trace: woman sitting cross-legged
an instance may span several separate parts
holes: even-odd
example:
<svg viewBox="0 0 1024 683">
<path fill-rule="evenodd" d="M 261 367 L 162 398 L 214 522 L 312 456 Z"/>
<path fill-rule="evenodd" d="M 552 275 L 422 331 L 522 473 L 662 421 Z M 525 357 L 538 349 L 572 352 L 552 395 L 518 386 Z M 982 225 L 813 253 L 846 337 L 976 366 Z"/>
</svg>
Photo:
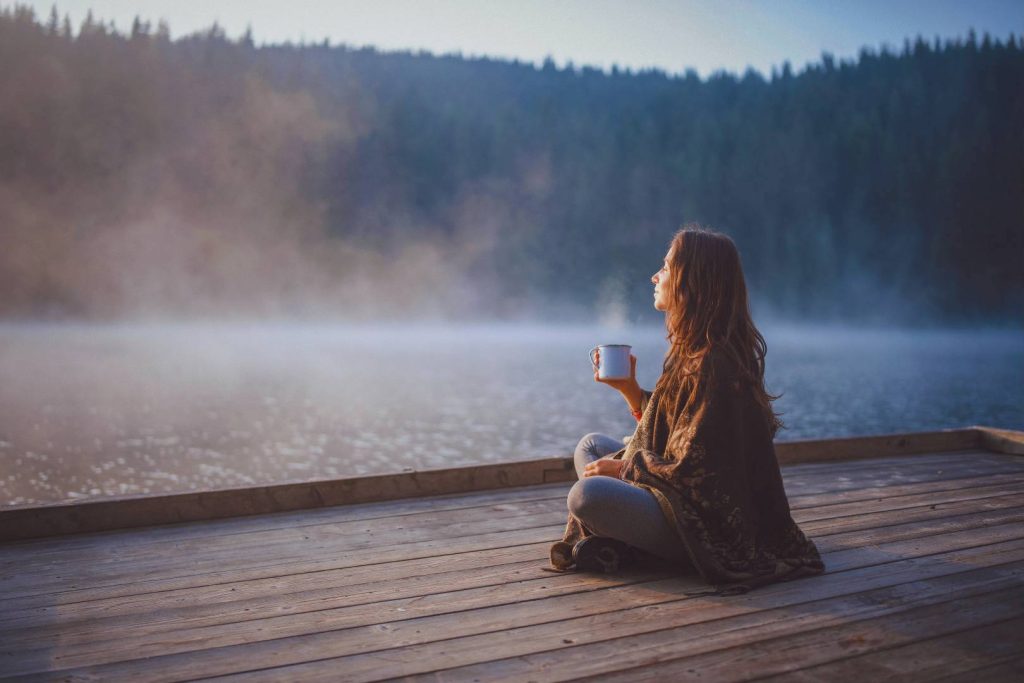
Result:
<svg viewBox="0 0 1024 683">
<path fill-rule="evenodd" d="M 562 540 L 551 547 L 551 566 L 557 570 L 613 571 L 628 561 L 636 548 L 664 559 L 681 572 L 695 572 L 722 592 L 743 592 L 757 585 L 822 573 L 825 569 L 814 543 L 808 540 L 792 519 L 772 441 L 780 424 L 764 386 L 765 341 L 752 322 L 739 253 L 730 237 L 698 227 L 687 227 L 674 235 L 661 269 L 653 276 L 655 309 L 665 312 L 669 349 L 653 392 L 642 390 L 636 380 L 636 357 L 632 355 L 629 379 L 600 380 L 621 392 L 639 423 L 628 444 L 601 434 L 587 434 L 576 448 L 575 463 L 579 479 L 568 495 L 569 520 Z"/>
</svg>

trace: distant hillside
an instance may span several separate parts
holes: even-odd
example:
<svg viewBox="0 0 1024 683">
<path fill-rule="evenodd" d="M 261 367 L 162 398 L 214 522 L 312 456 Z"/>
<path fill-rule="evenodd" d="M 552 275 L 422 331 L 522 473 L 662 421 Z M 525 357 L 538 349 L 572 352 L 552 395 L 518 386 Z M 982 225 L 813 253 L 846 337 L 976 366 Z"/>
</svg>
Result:
<svg viewBox="0 0 1024 683">
<path fill-rule="evenodd" d="M 791 317 L 902 322 L 1021 320 L 1024 309 L 1024 67 L 1021 38 L 906 43 L 898 53 L 863 51 L 855 62 L 829 58 L 796 75 L 786 65 L 766 80 L 754 73 L 710 77 L 572 68 L 313 45 L 256 47 L 248 37 L 231 41 L 218 29 L 171 42 L 167 29 L 138 21 L 126 35 L 90 18 L 76 29 L 55 15 L 44 21 L 21 7 L 0 14 L 0 316 L 102 319 L 150 315 L 441 316 L 591 316 L 596 309 L 652 318 L 649 282 L 672 232 L 684 222 L 697 221 L 731 234 L 741 249 L 757 311 Z"/>
</svg>

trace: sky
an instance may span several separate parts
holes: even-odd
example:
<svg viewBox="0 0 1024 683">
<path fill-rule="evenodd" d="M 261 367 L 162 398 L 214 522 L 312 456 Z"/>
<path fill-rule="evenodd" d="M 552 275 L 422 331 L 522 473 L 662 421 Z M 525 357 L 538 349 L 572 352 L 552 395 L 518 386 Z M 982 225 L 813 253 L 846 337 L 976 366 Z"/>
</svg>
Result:
<svg viewBox="0 0 1024 683">
<path fill-rule="evenodd" d="M 523 0 L 277 0 L 64 0 L 56 4 L 59 13 L 68 13 L 76 27 L 90 7 L 96 16 L 126 31 L 136 14 L 153 22 L 166 19 L 175 38 L 219 23 L 232 38 L 251 26 L 257 44 L 307 41 L 375 47 L 382 50 L 425 50 L 438 54 L 459 52 L 466 56 L 487 56 L 541 63 L 548 55 L 560 66 L 567 64 L 638 69 L 655 67 L 674 74 L 693 68 L 703 77 L 722 69 L 739 74 L 751 67 L 765 75 L 788 59 L 797 72 L 827 51 L 839 58 L 854 58 L 862 47 L 901 46 L 905 37 L 948 38 L 965 35 L 970 27 L 1005 39 L 1011 33 L 1024 35 L 1024 0 Z M 28 2 L 42 17 L 48 16 L 54 0 Z"/>
</svg>

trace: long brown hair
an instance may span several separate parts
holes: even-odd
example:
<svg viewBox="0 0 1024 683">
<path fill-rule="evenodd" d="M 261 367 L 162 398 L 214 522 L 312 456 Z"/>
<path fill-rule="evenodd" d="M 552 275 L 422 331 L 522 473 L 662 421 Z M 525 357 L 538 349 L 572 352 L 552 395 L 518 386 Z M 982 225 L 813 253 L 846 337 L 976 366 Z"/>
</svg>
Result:
<svg viewBox="0 0 1024 683">
<path fill-rule="evenodd" d="M 740 382 L 740 391 L 749 391 L 763 412 L 772 436 L 784 426 L 770 403 L 780 397 L 766 393 L 764 381 L 766 342 L 753 323 L 741 261 L 736 245 L 730 237 L 695 224 L 687 224 L 674 235 L 669 246 L 668 261 L 666 326 L 669 345 L 660 382 L 671 382 L 679 392 L 676 396 L 685 401 L 683 412 L 700 410 L 708 395 L 702 389 L 710 384 L 716 372 L 727 371 Z"/>
</svg>

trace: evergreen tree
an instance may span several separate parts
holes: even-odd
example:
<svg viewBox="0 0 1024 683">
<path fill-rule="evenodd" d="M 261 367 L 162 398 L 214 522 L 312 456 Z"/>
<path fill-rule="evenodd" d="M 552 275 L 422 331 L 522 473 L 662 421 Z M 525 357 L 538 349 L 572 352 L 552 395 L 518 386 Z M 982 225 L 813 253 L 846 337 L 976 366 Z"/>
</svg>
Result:
<svg viewBox="0 0 1024 683">
<path fill-rule="evenodd" d="M 88 12 L 75 39 L 69 19 L 53 9 L 44 23 L 27 7 L 0 8 L 0 148 L 0 243 L 18 246 L 0 251 L 0 315 L 27 315 L 53 310 L 88 317 L 133 310 L 133 292 L 102 259 L 120 244 L 165 244 L 179 250 L 138 273 L 139 282 L 164 277 L 166 306 L 238 306 L 258 298 L 235 274 L 249 270 L 284 292 L 295 280 L 335 288 L 343 300 L 349 279 L 417 243 L 441 254 L 452 278 L 466 276 L 509 314 L 535 300 L 590 305 L 596 290 L 621 292 L 635 310 L 649 310 L 647 279 L 672 230 L 687 221 L 700 221 L 731 234 L 739 244 L 754 297 L 784 314 L 869 319 L 889 310 L 879 302 L 904 300 L 903 315 L 953 320 L 1020 319 L 1024 308 L 1024 127 L 1024 57 L 1019 36 L 904 41 L 900 49 L 863 49 L 854 60 L 826 54 L 799 73 L 786 61 L 765 77 L 758 73 L 699 75 L 554 64 L 395 53 L 322 44 L 255 47 L 251 29 L 232 41 L 220 26 L 172 41 L 168 24 L 133 21 L 128 40 Z M 179 301 L 183 276 L 204 296 Z M 164 230 L 144 240 L 133 230 Z"/>
</svg>

